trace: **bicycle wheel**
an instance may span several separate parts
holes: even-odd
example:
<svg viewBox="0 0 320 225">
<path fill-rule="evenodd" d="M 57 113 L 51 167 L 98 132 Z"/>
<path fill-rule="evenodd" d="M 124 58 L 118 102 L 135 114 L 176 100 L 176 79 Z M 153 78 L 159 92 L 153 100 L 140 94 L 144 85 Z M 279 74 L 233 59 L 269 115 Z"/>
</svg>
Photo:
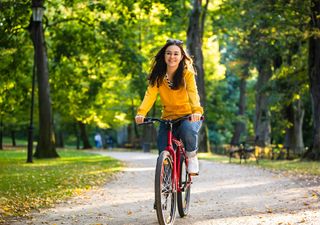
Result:
<svg viewBox="0 0 320 225">
<path fill-rule="evenodd" d="M 190 197 L 191 187 L 189 177 L 190 179 L 188 172 L 187 174 L 186 162 L 184 156 L 181 156 L 180 161 L 180 168 L 181 166 L 180 173 L 179 184 L 181 191 L 180 190 L 177 194 L 178 207 L 178 211 L 180 216 L 183 217 L 187 215 L 189 211 L 189 207 Z"/>
<path fill-rule="evenodd" d="M 160 153 L 157 161 L 155 177 L 155 204 L 157 215 L 158 221 L 160 225 L 168 225 L 173 224 L 175 219 L 176 205 L 176 191 L 172 182 L 173 164 L 169 151 L 164 151 Z"/>
</svg>

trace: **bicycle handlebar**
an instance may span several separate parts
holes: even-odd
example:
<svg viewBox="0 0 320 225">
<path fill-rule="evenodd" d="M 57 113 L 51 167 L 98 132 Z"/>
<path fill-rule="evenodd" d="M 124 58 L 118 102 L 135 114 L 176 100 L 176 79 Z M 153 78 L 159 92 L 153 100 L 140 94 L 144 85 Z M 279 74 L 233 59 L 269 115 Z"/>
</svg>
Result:
<svg viewBox="0 0 320 225">
<path fill-rule="evenodd" d="M 138 125 L 154 124 L 152 123 L 158 122 L 166 124 L 174 124 L 182 120 L 189 120 L 190 122 L 191 118 L 191 115 L 187 115 L 189 116 L 185 116 L 172 120 L 165 120 L 157 118 L 150 117 L 146 117 L 144 118 L 144 122 Z M 200 120 L 204 120 L 204 116 L 202 115 L 200 118 Z"/>
</svg>

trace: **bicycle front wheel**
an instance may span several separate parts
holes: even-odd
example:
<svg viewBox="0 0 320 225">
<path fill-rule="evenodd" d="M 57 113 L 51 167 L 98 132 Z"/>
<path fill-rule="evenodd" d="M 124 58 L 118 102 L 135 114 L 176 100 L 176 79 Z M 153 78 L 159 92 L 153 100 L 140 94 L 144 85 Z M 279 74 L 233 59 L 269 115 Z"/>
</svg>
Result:
<svg viewBox="0 0 320 225">
<path fill-rule="evenodd" d="M 176 192 L 173 181 L 172 176 L 174 170 L 173 166 L 173 162 L 169 152 L 167 151 L 162 151 L 158 157 L 155 175 L 155 204 L 157 215 L 158 221 L 160 225 L 169 225 L 173 223 L 175 219 L 176 205 L 177 196 L 176 198 Z"/>
<path fill-rule="evenodd" d="M 180 161 L 180 175 L 179 184 L 180 190 L 178 193 L 177 199 L 178 201 L 178 207 L 179 215 L 182 217 L 186 216 L 188 214 L 189 210 L 190 195 L 191 189 L 191 184 L 189 175 L 187 172 L 186 164 L 184 156 L 181 156 Z"/>
</svg>

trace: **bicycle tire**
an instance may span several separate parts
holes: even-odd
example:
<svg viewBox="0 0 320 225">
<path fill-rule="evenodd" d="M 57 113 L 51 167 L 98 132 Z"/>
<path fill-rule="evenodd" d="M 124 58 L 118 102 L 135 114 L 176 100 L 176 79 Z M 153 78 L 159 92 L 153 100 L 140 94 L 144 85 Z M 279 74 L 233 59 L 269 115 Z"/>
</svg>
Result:
<svg viewBox="0 0 320 225">
<path fill-rule="evenodd" d="M 190 197 L 191 189 L 191 185 L 188 185 L 187 187 L 187 183 L 190 182 L 189 178 L 190 178 L 188 173 L 187 172 L 186 164 L 184 156 L 181 156 L 180 161 L 180 168 L 179 185 L 182 190 L 177 193 L 178 212 L 179 212 L 180 217 L 184 217 L 184 216 L 188 215 L 189 209 Z"/>
<path fill-rule="evenodd" d="M 162 151 L 159 156 L 157 162 L 155 176 L 155 204 L 158 221 L 160 225 L 171 225 L 174 223 L 177 203 L 177 198 L 176 191 L 172 182 L 173 162 L 169 152 L 167 151 Z"/>
</svg>

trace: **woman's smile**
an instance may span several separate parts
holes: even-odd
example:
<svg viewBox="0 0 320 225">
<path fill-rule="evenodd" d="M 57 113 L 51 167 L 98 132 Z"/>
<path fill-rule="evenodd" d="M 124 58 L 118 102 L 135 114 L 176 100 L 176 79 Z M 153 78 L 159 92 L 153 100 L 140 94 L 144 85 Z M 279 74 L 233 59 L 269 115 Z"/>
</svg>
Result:
<svg viewBox="0 0 320 225">
<path fill-rule="evenodd" d="M 178 67 L 179 64 L 182 59 L 181 49 L 177 46 L 176 45 L 172 45 L 168 47 L 165 52 L 165 61 L 167 65 L 167 66 L 174 67 Z"/>
</svg>

